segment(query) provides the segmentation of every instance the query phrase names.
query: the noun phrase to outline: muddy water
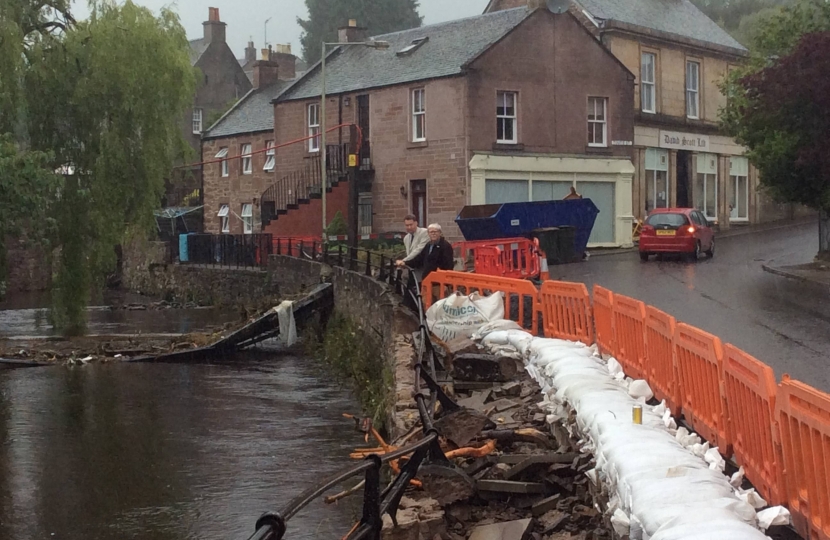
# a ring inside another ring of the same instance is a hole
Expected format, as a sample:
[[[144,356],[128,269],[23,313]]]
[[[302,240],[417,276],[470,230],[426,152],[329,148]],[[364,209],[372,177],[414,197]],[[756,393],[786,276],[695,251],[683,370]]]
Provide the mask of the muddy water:
[[[57,367],[0,371],[0,539],[122,540],[245,539],[253,532],[255,519],[265,510],[276,510],[317,479],[348,464],[349,449],[361,444],[361,439],[340,415],[358,409],[348,394],[329,382],[303,358],[250,355],[231,365],[90,365],[78,368]],[[336,538],[346,534],[359,510],[352,503],[328,508],[319,500],[289,523],[287,538]]]

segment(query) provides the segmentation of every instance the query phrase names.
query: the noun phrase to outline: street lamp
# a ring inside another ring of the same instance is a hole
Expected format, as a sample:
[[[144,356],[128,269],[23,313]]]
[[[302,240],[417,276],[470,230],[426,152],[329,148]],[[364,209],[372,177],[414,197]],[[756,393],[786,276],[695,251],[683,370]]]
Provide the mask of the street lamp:
[[[326,213],[327,167],[326,136],[326,49],[330,46],[352,46],[356,45],[363,46],[380,50],[385,50],[390,47],[389,43],[385,41],[377,41],[371,40],[364,42],[346,42],[322,43],[322,55],[321,68],[322,88],[321,92],[320,127],[321,131],[320,140],[321,162],[321,185],[322,227],[322,238],[324,246],[327,242],[327,237],[326,232],[327,224]]]

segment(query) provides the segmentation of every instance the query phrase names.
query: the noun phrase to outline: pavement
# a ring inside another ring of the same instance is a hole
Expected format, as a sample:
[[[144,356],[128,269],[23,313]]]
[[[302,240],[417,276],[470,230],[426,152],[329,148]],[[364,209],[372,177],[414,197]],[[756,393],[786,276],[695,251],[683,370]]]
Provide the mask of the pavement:
[[[643,263],[635,252],[628,251],[590,259],[584,262],[550,268],[551,278],[585,283],[589,288],[599,284],[612,290],[641,300],[673,315],[678,319],[720,337],[724,343],[731,343],[771,366],[779,379],[784,372],[825,392],[830,392],[830,289],[825,283],[782,278],[763,269],[798,266],[811,263],[818,250],[817,222],[811,221],[792,224],[719,235],[715,257],[694,263],[668,257]]]

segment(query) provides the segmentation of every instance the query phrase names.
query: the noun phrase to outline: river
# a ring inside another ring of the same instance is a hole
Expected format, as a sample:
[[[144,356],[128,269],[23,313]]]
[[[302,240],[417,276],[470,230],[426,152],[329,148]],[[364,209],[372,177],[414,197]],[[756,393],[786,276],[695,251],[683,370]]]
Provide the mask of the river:
[[[267,510],[275,510],[323,476],[349,464],[348,453],[363,440],[341,413],[359,411],[350,395],[325,378],[307,359],[250,352],[236,362],[220,365],[102,364],[71,368],[60,366],[0,372],[0,539],[119,540],[246,539],[253,531],[256,518]],[[336,538],[345,534],[359,514],[360,494],[351,501],[328,507],[319,500],[289,522],[286,538]]]

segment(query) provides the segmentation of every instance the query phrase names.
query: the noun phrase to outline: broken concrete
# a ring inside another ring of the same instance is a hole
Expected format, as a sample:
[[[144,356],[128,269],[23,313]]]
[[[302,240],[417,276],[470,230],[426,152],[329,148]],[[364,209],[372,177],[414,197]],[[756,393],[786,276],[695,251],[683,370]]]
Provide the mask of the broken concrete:
[[[524,519],[476,527],[470,536],[468,540],[523,540],[528,533],[533,519]]]
[[[513,379],[519,370],[515,359],[479,353],[477,354],[460,354],[454,358],[450,374],[456,379],[464,381],[483,382],[507,382]]]

